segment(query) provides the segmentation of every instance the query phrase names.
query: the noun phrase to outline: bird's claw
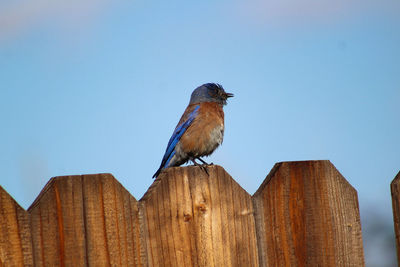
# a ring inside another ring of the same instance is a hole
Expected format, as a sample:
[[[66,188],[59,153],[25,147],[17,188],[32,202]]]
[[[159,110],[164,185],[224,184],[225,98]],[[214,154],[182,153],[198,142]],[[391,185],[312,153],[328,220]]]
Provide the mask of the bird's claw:
[[[211,165],[206,163],[206,162],[199,158],[196,159],[198,159],[202,162],[204,163],[202,164],[201,165],[196,162],[195,159],[191,159],[191,161],[192,161],[194,165],[200,167],[209,177],[208,169],[207,171],[207,166]]]
[[[199,157],[197,158],[195,158],[199,160],[204,164],[202,165],[209,166],[213,165],[215,164],[211,163],[210,164],[205,161]]]

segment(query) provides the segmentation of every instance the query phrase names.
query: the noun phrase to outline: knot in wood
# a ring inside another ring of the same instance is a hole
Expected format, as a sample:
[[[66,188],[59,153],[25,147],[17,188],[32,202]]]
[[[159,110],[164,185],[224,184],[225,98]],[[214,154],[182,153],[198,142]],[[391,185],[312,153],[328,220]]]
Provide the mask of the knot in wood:
[[[203,212],[205,212],[207,209],[206,205],[204,204],[206,203],[201,203],[200,205],[199,203],[198,209]]]
[[[192,216],[190,214],[184,213],[184,222],[187,222],[191,220]]]

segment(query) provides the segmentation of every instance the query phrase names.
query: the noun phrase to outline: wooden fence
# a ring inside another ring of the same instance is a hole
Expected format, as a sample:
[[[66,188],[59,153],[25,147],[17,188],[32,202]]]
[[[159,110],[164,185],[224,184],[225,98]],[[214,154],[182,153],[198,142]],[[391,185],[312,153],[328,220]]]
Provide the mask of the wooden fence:
[[[111,174],[102,174],[56,177],[51,179],[26,212],[0,186],[0,266],[307,266],[364,266],[364,260],[357,192],[329,161],[277,162],[253,197],[242,189],[221,166],[208,166],[209,175],[196,166],[170,168],[159,176],[141,199],[137,201]],[[399,242],[400,180],[400,174],[392,184],[397,243]]]

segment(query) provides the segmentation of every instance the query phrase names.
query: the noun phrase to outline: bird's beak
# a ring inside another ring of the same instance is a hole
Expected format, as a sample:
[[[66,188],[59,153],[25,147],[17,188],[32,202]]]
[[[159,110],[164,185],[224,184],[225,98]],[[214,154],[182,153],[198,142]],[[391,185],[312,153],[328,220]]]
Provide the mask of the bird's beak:
[[[226,98],[229,98],[234,96],[234,94],[230,93],[226,93]]]

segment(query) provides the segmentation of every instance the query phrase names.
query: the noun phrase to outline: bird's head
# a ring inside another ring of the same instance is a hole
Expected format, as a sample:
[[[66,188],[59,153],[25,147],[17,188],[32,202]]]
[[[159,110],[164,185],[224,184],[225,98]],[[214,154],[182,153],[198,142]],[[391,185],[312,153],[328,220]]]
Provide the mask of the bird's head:
[[[204,102],[216,102],[222,105],[226,105],[227,104],[226,100],[230,97],[233,97],[234,95],[230,93],[226,93],[224,89],[220,84],[212,83],[206,83],[196,88],[192,93],[190,101],[190,104],[192,104]]]

